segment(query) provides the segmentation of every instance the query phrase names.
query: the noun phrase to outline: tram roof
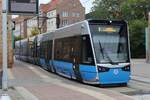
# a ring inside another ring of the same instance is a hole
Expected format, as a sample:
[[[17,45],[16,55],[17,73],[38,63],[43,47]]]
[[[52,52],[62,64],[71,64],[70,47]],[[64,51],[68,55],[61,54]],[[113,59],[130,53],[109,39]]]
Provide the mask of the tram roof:
[[[89,33],[88,30],[88,21],[87,20],[83,20],[85,21],[78,22],[74,24],[69,25],[58,29],[54,32],[54,37],[55,39],[59,38],[63,38],[68,37],[80,35],[84,35]],[[82,30],[83,29],[85,30]]]

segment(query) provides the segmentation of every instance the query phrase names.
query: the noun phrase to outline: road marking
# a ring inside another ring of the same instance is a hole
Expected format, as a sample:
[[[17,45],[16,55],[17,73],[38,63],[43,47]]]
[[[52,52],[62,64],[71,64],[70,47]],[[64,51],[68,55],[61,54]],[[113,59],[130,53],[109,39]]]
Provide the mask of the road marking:
[[[85,88],[77,87],[72,85],[60,83],[55,83],[56,85],[64,87],[75,91],[80,92],[93,97],[99,100],[117,100],[115,98],[111,97],[108,96],[99,92],[93,91]]]
[[[39,99],[26,89],[23,87],[15,87],[15,88],[22,97],[26,100],[39,100]]]
[[[8,78],[14,80],[12,79],[16,79],[15,78],[12,72],[12,69],[8,69]]]
[[[62,83],[63,82],[57,79],[53,79],[49,78],[47,79],[43,79],[43,81],[47,82],[51,82],[49,83],[60,86],[74,91],[80,92],[84,94],[88,95],[95,98],[99,100],[118,100],[112,97],[110,97],[106,95],[99,92],[98,92],[84,88],[78,87],[75,86]]]
[[[47,78],[46,79],[49,78],[47,75],[45,75],[39,71],[39,70],[34,67],[31,67],[33,66],[26,64],[28,63],[21,63],[25,66],[27,66],[27,68],[28,68],[34,72],[36,74],[42,78],[45,78],[43,79]]]
[[[95,91],[84,88],[79,87],[67,84],[63,83],[61,80],[57,79],[53,79],[49,77],[48,79],[43,79],[44,82],[48,82],[52,84],[60,86],[65,88],[70,89],[74,91],[80,92],[87,95],[91,96],[99,100],[116,100],[118,99],[108,96],[107,95],[100,92]],[[131,100],[132,98],[130,96],[126,96],[127,98]],[[110,89],[109,91],[111,91]],[[113,90],[112,92],[114,92]]]
[[[30,66],[27,67],[30,69],[35,73],[40,76],[40,77],[45,79],[46,77],[46,79],[49,78],[47,75],[45,75],[35,68]]]

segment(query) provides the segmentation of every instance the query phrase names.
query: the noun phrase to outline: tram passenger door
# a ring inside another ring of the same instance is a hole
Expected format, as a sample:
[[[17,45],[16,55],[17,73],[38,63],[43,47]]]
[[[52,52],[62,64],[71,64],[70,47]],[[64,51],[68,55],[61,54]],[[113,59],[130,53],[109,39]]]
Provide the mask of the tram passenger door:
[[[81,61],[81,38],[80,37],[76,37],[74,40],[73,44],[72,47],[73,45],[72,50],[72,55],[73,65],[73,69],[77,80],[81,82],[82,82],[82,79],[80,71],[79,65]]]

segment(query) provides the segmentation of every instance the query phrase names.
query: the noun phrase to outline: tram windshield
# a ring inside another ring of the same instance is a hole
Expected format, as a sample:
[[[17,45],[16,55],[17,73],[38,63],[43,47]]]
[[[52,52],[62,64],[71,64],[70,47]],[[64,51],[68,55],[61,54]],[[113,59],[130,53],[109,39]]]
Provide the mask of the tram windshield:
[[[97,63],[110,63],[114,64],[119,63],[125,63],[129,61],[128,42],[127,28],[122,26],[116,25],[117,26],[111,25],[105,25],[93,24],[95,25],[90,25],[91,32],[93,40],[94,47]]]

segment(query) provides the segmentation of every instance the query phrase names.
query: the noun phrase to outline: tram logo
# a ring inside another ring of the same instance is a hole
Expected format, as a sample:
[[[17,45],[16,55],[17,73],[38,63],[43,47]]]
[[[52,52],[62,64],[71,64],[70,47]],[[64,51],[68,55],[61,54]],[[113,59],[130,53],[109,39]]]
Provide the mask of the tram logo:
[[[119,74],[119,70],[118,69],[114,69],[114,73],[113,71],[114,75],[118,75]]]

